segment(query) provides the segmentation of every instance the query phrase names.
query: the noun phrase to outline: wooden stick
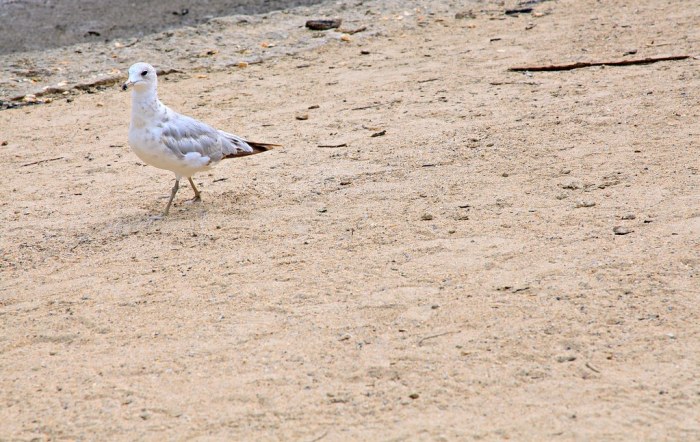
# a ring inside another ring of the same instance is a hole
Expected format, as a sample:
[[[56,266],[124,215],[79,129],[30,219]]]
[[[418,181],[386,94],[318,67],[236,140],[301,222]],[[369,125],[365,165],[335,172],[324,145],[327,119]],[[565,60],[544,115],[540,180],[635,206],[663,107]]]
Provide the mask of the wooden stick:
[[[109,86],[118,83],[123,80],[126,76],[111,76],[113,77],[108,77],[87,83],[79,83],[71,86],[63,87],[50,87],[32,94],[38,97],[55,94],[59,94],[72,89],[81,90],[87,90],[99,86]],[[157,69],[157,75],[165,75],[173,73],[180,73],[181,71],[174,69]],[[11,101],[21,101],[26,95],[20,95],[11,98]],[[248,64],[254,63],[253,61]]]
[[[418,345],[419,347],[422,346],[425,341],[431,339],[447,335],[450,335],[460,333],[459,329],[456,331],[449,331],[432,335],[423,338],[419,340]]]
[[[64,158],[65,157],[55,157],[57,158],[46,159],[28,163],[21,165],[21,167],[25,167],[33,165],[36,165],[48,162],[60,160]]]
[[[688,55],[680,55],[678,56],[654,57],[640,59],[622,60],[618,61],[596,62],[578,62],[569,64],[536,66],[526,66],[509,68],[509,71],[513,71],[517,72],[524,71],[563,71],[596,66],[615,66],[640,65],[649,64],[664,61],[670,61],[683,60],[691,57]]]
[[[351,34],[350,35],[365,31],[368,28],[365,26],[362,27],[354,29],[338,29],[338,33],[339,32],[347,34]]]

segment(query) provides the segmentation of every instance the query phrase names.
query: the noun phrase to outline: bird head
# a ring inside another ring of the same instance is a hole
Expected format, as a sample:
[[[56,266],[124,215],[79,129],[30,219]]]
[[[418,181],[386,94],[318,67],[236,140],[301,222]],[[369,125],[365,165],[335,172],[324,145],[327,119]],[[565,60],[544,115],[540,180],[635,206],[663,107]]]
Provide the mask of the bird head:
[[[155,90],[157,85],[157,76],[155,68],[149,64],[142,62],[134,64],[129,68],[129,78],[122,86],[122,90],[126,91],[128,87],[132,87],[139,92],[145,92],[151,90]]]

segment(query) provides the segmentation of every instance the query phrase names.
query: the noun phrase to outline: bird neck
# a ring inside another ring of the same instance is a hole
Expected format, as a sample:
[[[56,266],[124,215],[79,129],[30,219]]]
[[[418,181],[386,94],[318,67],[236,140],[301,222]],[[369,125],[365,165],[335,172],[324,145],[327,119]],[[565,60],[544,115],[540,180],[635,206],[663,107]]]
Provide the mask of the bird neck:
[[[157,91],[155,88],[143,91],[132,90],[132,120],[136,125],[141,124],[150,119],[158,114],[163,106],[160,102],[157,95]]]

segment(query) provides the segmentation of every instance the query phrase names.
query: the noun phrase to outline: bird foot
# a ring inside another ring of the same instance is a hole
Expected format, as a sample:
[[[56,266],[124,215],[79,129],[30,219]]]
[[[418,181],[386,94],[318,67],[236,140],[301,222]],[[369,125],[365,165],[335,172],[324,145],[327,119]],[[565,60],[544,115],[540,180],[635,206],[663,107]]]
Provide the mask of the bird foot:
[[[186,203],[191,204],[199,202],[201,202],[201,198],[198,194],[191,199],[186,201]]]

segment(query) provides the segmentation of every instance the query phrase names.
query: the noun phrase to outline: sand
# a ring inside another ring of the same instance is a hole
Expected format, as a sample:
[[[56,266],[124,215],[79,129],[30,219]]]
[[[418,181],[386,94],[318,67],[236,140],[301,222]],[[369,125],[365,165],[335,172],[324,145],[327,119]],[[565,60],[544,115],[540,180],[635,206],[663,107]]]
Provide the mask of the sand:
[[[699,70],[696,58],[627,67],[597,67],[558,72],[516,73],[512,66],[698,54],[700,10],[682,2],[561,0],[535,4],[533,13],[505,16],[503,11],[516,3],[403,2],[392,7],[372,2],[325,5],[329,14],[355,14],[351,23],[369,30],[243,67],[179,65],[160,81],[160,98],[175,109],[252,139],[285,145],[271,152],[225,163],[195,177],[204,201],[188,205],[191,190],[183,186],[169,217],[157,222],[172,187],[173,174],[143,165],[128,147],[129,95],[112,86],[52,95],[53,102],[0,111],[0,159],[5,167],[0,244],[0,439],[7,440],[583,440],[695,440],[700,438],[700,314]],[[250,36],[270,22],[249,23]],[[211,58],[235,57],[224,48]],[[471,8],[474,18],[454,18]]]

